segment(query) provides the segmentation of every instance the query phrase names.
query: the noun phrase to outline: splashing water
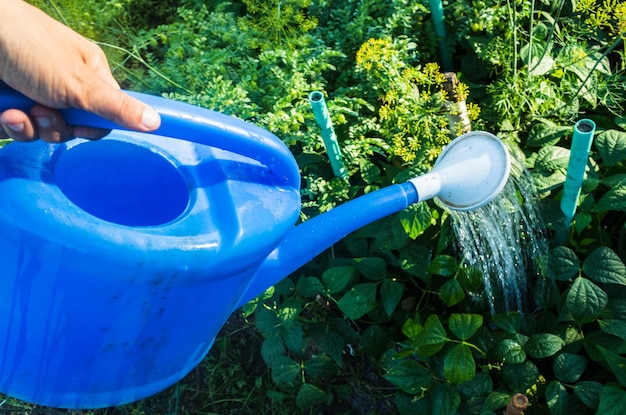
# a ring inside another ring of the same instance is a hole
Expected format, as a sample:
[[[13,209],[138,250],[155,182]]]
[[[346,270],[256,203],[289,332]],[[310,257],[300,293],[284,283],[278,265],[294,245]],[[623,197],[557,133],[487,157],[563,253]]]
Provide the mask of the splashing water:
[[[530,173],[518,162],[512,159],[512,169],[510,178],[500,195],[486,205],[473,211],[461,212],[450,212],[453,217],[452,226],[457,237],[457,248],[465,266],[479,270],[484,279],[484,294],[487,298],[492,314],[501,309],[522,311],[528,300],[527,295],[528,284],[533,278],[545,275],[548,247],[543,224],[537,206],[538,197]]]

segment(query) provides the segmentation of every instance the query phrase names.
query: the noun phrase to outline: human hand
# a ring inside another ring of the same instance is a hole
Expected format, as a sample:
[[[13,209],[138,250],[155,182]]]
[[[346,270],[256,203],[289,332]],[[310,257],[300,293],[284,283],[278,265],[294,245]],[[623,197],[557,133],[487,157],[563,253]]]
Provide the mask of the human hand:
[[[58,109],[73,107],[94,113],[129,129],[147,132],[156,130],[160,124],[160,117],[156,111],[121,91],[111,72],[104,53],[97,45],[22,0],[0,0],[0,79],[13,88],[39,103],[27,114],[16,109],[10,109],[0,113],[0,124],[7,136],[19,141],[31,141],[38,138],[50,142],[62,142],[77,136],[92,139],[102,138],[108,131],[66,124]]]

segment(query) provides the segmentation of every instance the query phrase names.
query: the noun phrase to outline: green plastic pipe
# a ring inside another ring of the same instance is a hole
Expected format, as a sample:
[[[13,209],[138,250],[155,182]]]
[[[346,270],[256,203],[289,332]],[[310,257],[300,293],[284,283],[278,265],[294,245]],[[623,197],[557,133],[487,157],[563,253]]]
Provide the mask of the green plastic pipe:
[[[326,151],[328,155],[334,175],[345,180],[348,178],[346,169],[344,165],[341,153],[330,115],[322,92],[314,91],[310,93],[308,98],[314,113],[317,123],[321,129],[321,133]]]
[[[562,211],[564,215],[564,220],[566,231],[571,227],[573,218],[576,210],[587,164],[596,126],[592,120],[586,119],[582,119],[575,124],[570,155],[567,170],[567,175],[564,184],[563,194],[560,205]]]
[[[452,65],[452,57],[446,41],[446,33],[444,21],[444,16],[442,0],[429,0],[429,4],[431,11],[432,19],[437,37],[440,43],[440,49],[442,57],[442,64],[443,72],[448,72],[453,70]]]

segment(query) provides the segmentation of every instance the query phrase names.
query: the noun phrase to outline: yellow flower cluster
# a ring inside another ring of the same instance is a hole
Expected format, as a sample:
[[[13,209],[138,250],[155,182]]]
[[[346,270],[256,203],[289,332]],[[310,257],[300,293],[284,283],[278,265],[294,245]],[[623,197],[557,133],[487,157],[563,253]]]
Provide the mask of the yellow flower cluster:
[[[371,71],[373,69],[377,69],[379,70],[384,69],[384,62],[388,62],[392,48],[392,43],[390,39],[369,39],[358,49],[356,56],[356,65],[367,71]]]

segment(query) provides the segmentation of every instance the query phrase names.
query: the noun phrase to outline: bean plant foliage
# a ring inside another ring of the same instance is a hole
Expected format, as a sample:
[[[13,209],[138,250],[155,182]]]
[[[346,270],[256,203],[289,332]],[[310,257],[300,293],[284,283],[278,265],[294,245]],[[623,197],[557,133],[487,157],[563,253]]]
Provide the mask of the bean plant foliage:
[[[203,106],[252,122],[278,135],[291,149],[302,171],[303,221],[358,196],[428,171],[444,145],[460,132],[450,118],[459,99],[465,102],[473,127],[497,133],[532,174],[550,246],[545,273],[528,279],[526,304],[521,310],[506,310],[497,301],[496,313],[491,312],[481,271],[466,266],[456,249],[451,216],[434,202],[424,202],[358,230],[236,312],[246,330],[258,333],[260,347],[245,352],[256,355],[268,376],[257,375],[244,404],[228,406],[228,413],[277,412],[279,407],[294,413],[463,414],[500,415],[515,393],[525,393],[531,402],[525,414],[621,414],[626,406],[626,124],[624,114],[626,6],[617,0],[485,0],[443,1],[446,39],[436,37],[429,2],[402,0],[297,0],[267,1],[184,0],[159,2],[161,10],[150,22],[134,22],[129,1],[83,2],[91,6],[107,3],[104,25],[85,26],[86,34],[102,43],[125,87]],[[565,228],[559,207],[570,153],[574,123],[583,117],[593,120],[597,127],[572,228]],[[347,181],[334,176],[307,98],[312,90],[324,93],[348,172]],[[455,74],[460,82],[455,97],[446,92],[440,52],[442,45],[452,51]],[[70,1],[61,12],[70,24],[83,21]],[[227,353],[229,337],[217,340],[220,353]],[[53,1],[37,2],[54,16]],[[250,409],[252,393],[261,394],[260,404]],[[205,403],[219,413],[227,408]],[[229,393],[240,393],[244,380]],[[216,402],[207,391],[202,399]]]

